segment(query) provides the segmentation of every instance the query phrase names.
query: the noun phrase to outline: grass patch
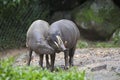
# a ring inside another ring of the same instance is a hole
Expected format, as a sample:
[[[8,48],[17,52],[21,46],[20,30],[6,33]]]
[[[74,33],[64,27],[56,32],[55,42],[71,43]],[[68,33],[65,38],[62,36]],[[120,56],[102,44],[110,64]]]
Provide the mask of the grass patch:
[[[77,48],[85,48],[89,47],[89,45],[87,41],[85,41],[81,40],[83,41],[78,41]]]
[[[102,42],[104,41],[95,41],[97,42],[93,41],[95,42],[91,41],[81,40],[79,42],[78,40],[77,47],[78,48],[113,48],[114,47],[115,48],[120,47],[120,45],[115,43],[115,41],[110,41],[104,42],[106,41]]]
[[[84,38],[80,38],[82,39],[79,41],[78,40],[77,48],[92,48],[90,47],[97,48],[115,48],[120,47],[120,29],[119,29],[117,30],[116,30],[109,41],[92,41],[84,40]]]
[[[6,59],[5,61],[5,59],[0,61],[0,80],[86,80],[84,79],[85,77],[85,71],[80,72],[80,71],[75,68],[72,68],[66,71],[65,71],[61,69],[58,70],[58,72],[50,72],[50,71],[46,69],[44,70],[38,67],[28,66],[16,66],[18,67],[12,66],[14,59],[12,58],[9,59]]]

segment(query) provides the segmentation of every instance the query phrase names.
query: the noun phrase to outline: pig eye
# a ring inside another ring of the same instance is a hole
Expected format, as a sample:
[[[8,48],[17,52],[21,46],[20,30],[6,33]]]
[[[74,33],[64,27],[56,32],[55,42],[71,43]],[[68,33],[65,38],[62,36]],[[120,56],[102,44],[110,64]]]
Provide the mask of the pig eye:
[[[49,40],[48,43],[48,44],[52,46],[56,46],[56,45],[53,40]]]

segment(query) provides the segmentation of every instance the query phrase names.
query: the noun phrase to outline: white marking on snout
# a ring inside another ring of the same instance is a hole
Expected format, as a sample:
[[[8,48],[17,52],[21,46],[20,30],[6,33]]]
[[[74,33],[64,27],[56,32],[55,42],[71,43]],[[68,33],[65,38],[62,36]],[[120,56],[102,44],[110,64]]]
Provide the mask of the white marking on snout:
[[[58,40],[58,44],[61,45],[59,44],[64,44],[60,36],[57,35],[56,37]]]
[[[58,40],[58,44],[60,49],[61,48],[64,50],[66,50],[65,45],[63,42],[63,41],[60,36],[57,35],[56,37]],[[67,43],[67,41],[64,42]]]
[[[58,48],[59,48],[59,47],[58,43],[54,41],[54,42]]]

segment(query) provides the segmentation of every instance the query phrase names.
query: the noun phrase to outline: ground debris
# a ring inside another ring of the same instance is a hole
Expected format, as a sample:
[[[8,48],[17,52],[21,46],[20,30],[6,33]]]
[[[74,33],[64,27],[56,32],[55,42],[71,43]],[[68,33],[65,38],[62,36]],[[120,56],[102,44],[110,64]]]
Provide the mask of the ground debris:
[[[90,80],[120,80],[120,75],[116,75],[119,74],[120,74],[120,48],[86,48],[82,49],[76,49],[74,57],[74,65],[78,67],[78,69],[82,70],[86,70],[86,75],[87,73],[86,77],[88,77],[85,79]],[[15,64],[13,64],[17,66],[21,65],[25,65],[27,64],[28,56],[25,55],[28,55],[28,52],[23,52],[23,54],[20,54],[16,60]],[[60,67],[61,65],[64,66],[64,54],[62,53],[58,53],[60,54],[56,54],[55,65],[56,67]],[[39,66],[38,64],[39,58],[38,56],[33,54],[33,58],[31,62],[31,65]],[[45,58],[44,60],[44,65],[45,63]]]

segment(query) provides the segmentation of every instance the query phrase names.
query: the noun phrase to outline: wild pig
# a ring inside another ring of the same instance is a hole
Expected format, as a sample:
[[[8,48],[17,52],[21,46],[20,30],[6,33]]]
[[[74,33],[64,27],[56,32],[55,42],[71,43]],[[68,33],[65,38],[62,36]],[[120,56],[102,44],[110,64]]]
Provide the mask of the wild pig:
[[[39,64],[42,68],[43,66],[43,57],[45,53],[46,55],[46,65],[48,68],[50,64],[49,63],[48,59],[47,59],[49,54],[52,54],[54,51],[54,49],[48,45],[48,43],[46,39],[48,35],[48,32],[49,26],[48,22],[47,22],[43,20],[37,20],[33,22],[29,28],[27,32],[26,39],[26,46],[28,47],[29,51],[29,58],[28,65],[30,65],[32,53],[33,51],[37,54],[38,54],[40,58]]]
[[[65,64],[65,69],[66,69],[70,66],[68,65],[73,66],[73,58],[76,46],[76,44],[80,36],[80,33],[76,25],[76,23],[75,25],[72,21],[64,19],[63,19],[58,21],[57,21],[51,24],[50,27],[49,31],[48,32],[48,42],[51,47],[54,48],[55,52],[58,53],[62,51],[64,52]],[[54,56],[51,56],[52,60],[53,60],[52,62],[52,66],[54,66],[55,54],[54,52]]]

